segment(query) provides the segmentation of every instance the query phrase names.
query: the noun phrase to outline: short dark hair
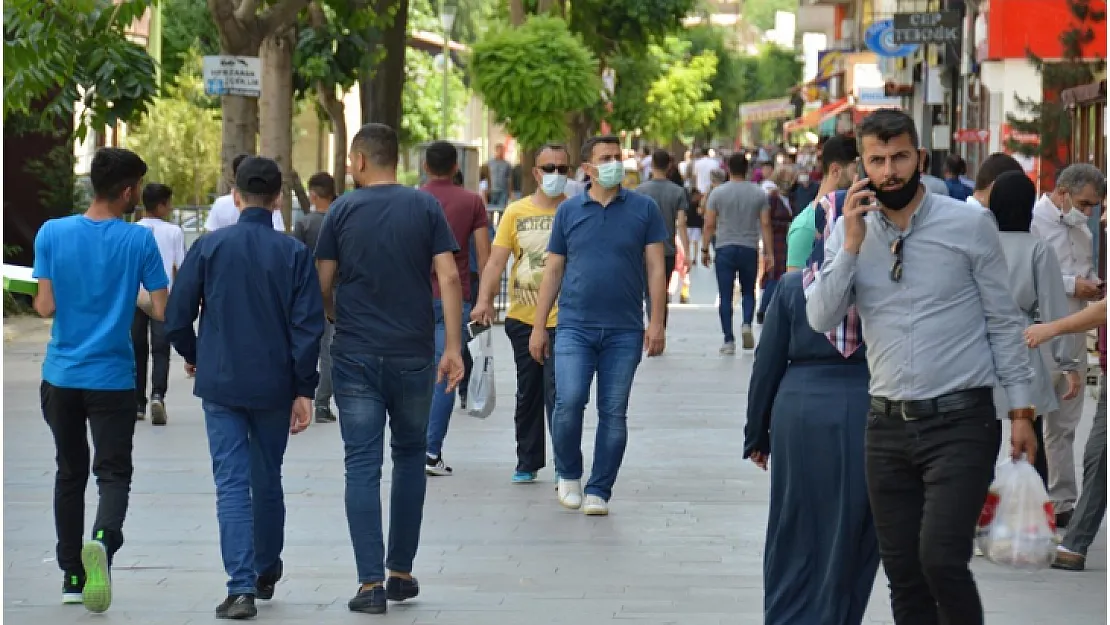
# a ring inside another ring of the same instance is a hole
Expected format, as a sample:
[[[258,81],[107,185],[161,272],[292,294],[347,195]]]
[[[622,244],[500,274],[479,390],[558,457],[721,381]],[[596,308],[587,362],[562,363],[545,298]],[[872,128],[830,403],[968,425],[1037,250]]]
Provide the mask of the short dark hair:
[[[425,163],[430,174],[437,176],[448,176],[458,164],[458,155],[456,147],[448,141],[435,141],[427,146],[425,153]]]
[[[319,172],[312,175],[307,182],[307,188],[322,198],[330,200],[335,199],[336,195],[336,186],[334,178],[328,172]]]
[[[238,170],[243,161],[251,156],[250,154],[246,153],[241,153],[235,157],[232,161],[232,179],[233,183],[238,171]]]
[[[599,144],[606,144],[620,146],[620,140],[614,135],[598,135],[589,138],[583,143],[581,154],[581,158],[583,162],[588,162],[592,159],[594,147]]]
[[[746,176],[748,172],[749,166],[748,160],[743,153],[738,152],[731,155],[728,159],[728,169],[730,174],[734,176]]]
[[[666,171],[670,166],[673,160],[670,154],[664,150],[660,149],[654,151],[651,156],[652,168],[659,171]]]
[[[570,159],[569,151],[565,145],[560,143],[550,142],[543,145],[535,151],[534,158],[537,162],[542,153],[548,150],[561,151],[567,154],[568,160]]]
[[[987,189],[1003,174],[1009,172],[1019,172],[1024,174],[1024,169],[1018,161],[1008,154],[999,152],[989,155],[980,165],[975,180],[975,191],[982,191]]]
[[[357,152],[362,154],[376,167],[389,169],[396,168],[399,158],[399,142],[397,133],[393,128],[385,124],[377,123],[370,123],[362,126],[352,140],[351,152]]]
[[[997,178],[998,184],[991,194],[988,208],[993,213],[1000,232],[1029,232],[1033,215],[1033,209],[1037,199],[1035,184],[1023,171],[1009,171],[1002,174]]]
[[[89,177],[96,198],[109,201],[115,201],[121,196],[124,190],[135,186],[147,174],[147,164],[134,152],[123,148],[103,147],[97,150],[91,164]]]
[[[832,137],[825,141],[821,153],[821,169],[823,174],[827,174],[831,165],[835,163],[845,166],[855,161],[859,156],[857,145],[855,140],[845,135],[840,134]]]
[[[951,153],[947,156],[945,163],[945,170],[956,176],[960,176],[966,174],[967,170],[966,162],[964,160],[959,154]]]
[[[167,185],[155,183],[145,185],[142,195],[142,201],[144,208],[148,211],[153,211],[170,201],[172,197],[172,189]]]
[[[901,110],[891,109],[879,109],[865,117],[858,129],[857,134],[861,145],[864,137],[874,137],[885,143],[897,137],[904,135],[909,135],[912,146],[916,149],[920,147],[918,134],[913,118]]]

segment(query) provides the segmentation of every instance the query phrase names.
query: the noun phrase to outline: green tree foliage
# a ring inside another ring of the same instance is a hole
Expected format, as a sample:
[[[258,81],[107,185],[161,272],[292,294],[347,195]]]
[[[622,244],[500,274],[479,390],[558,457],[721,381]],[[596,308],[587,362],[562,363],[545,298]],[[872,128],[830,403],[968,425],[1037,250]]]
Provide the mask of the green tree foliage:
[[[708,51],[714,52],[718,60],[716,72],[710,85],[710,95],[720,102],[720,110],[703,134],[708,138],[715,137],[735,137],[738,124],[738,108],[746,99],[744,76],[745,58],[730,48],[727,42],[727,30],[719,26],[707,25],[699,25],[685,31],[684,36],[691,44],[691,53],[696,55]]]
[[[72,118],[78,101],[83,105],[83,112],[76,125],[76,136],[83,139],[89,127],[98,128],[139,117],[146,109],[156,92],[153,61],[144,48],[128,40],[124,32],[151,4],[150,0],[127,0],[114,4],[108,0],[61,0],[50,2],[39,0],[7,0],[4,5],[4,117],[14,112],[38,118],[42,128],[53,128],[58,119]]]
[[[1043,91],[1048,94],[1057,94],[1062,90],[1094,82],[1095,76],[1105,71],[1105,60],[1085,60],[1083,50],[1095,39],[1094,28],[1106,29],[1106,12],[1093,9],[1090,0],[1066,0],[1073,17],[1072,27],[1059,35],[1063,50],[1062,60],[1048,62],[1027,50],[1029,61],[1042,75]],[[1040,144],[1021,143],[1011,139],[1008,148],[1028,156],[1038,156],[1057,167],[1064,165],[1061,147],[1070,144],[1072,128],[1070,115],[1058,97],[1029,99],[1014,96],[1021,113],[1017,115],[1009,114],[1007,119],[1015,130],[1040,135]]]
[[[402,98],[403,114],[399,136],[402,146],[410,147],[432,140],[439,136],[442,122],[443,98],[442,66],[437,66],[433,55],[409,47],[406,51],[405,82]],[[452,64],[449,73],[449,127],[456,127],[463,122],[463,114],[468,98],[460,70]]]
[[[605,62],[609,57],[618,53],[643,53],[649,44],[658,42],[661,38],[682,28],[682,21],[697,5],[697,0],[608,0],[603,2],[591,1],[570,2],[569,13],[570,30],[579,35],[587,47],[598,58]]]
[[[783,48],[774,44],[766,43],[761,47],[755,59],[754,72],[748,75],[753,77],[753,81],[746,84],[749,92],[744,94],[744,101],[755,101],[786,96],[791,88],[797,85],[801,80],[803,62],[794,50]]]
[[[182,204],[206,204],[210,193],[215,192],[220,176],[221,125],[217,109],[204,93],[201,53],[196,47],[183,56],[181,70],[176,83],[166,83],[164,95],[157,98],[138,124],[131,128],[126,138],[128,147],[142,156],[150,168],[145,180],[167,184],[174,190],[175,202]]]
[[[580,38],[571,33],[561,18],[533,15],[521,28],[501,27],[488,33],[473,46],[471,60],[474,87],[502,124],[527,148],[535,148],[547,141],[565,140],[568,134],[566,115],[592,106],[600,99],[601,86],[597,62]]]
[[[657,61],[662,73],[651,85],[645,101],[648,111],[647,122],[643,129],[647,137],[654,142],[666,144],[679,137],[695,134],[707,129],[720,110],[720,101],[709,99],[712,79],[715,75],[718,61],[714,51],[705,51],[696,55],[691,55],[692,44],[688,41],[669,35],[661,45],[650,45],[649,52]]]
[[[196,48],[202,56],[219,54],[220,48],[219,33],[206,2],[199,0],[160,0],[162,8],[163,44],[161,63],[163,80],[174,82],[182,70],[188,54]]]
[[[779,11],[795,13],[798,6],[797,0],[746,0],[743,4],[743,17],[744,21],[764,31],[773,29],[775,25],[775,13]]]

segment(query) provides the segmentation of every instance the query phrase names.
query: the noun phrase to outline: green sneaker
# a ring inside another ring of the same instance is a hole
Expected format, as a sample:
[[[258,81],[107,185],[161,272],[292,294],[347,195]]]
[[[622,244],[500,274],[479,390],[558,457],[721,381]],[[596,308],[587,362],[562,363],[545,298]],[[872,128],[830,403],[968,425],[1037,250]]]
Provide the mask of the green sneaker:
[[[108,565],[108,557],[104,544],[98,540],[91,540],[84,543],[81,554],[86,580],[82,591],[83,603],[86,609],[91,612],[98,613],[105,612],[110,606],[112,597],[110,573]],[[99,538],[103,533],[98,533]]]

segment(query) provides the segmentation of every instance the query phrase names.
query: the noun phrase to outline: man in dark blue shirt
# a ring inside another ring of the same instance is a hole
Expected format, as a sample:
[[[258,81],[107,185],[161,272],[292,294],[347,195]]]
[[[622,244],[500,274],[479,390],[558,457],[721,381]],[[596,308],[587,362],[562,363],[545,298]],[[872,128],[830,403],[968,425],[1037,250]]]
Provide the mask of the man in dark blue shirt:
[[[100,148],[92,160],[90,176],[95,198],[83,214],[48,220],[36,234],[33,273],[39,284],[33,307],[42,317],[55,317],[42,368],[41,407],[57,448],[54,500],[58,564],[65,574],[62,603],[82,603],[91,612],[104,612],[111,604],[110,561],[123,543],[122,527],[128,506],[133,469],[132,446],[136,417],[136,365],[130,332],[137,304],[151,318],[160,319],[166,304],[168,281],[152,231],[121,220],[122,215],[135,212],[147,166],[136,153],[119,148]],[[91,540],[83,544],[85,496],[90,470],[88,439],[90,430],[93,444],[92,470],[97,479],[99,501]]]
[[[346,510],[360,587],[348,604],[350,611],[377,614],[386,613],[387,600],[401,601],[418,596],[420,586],[410,572],[418,548],[426,486],[426,447],[433,388],[440,379],[447,382],[446,392],[452,392],[462,377],[462,290],[454,253],[459,249],[442,208],[432,195],[399,184],[396,179],[399,149],[397,133],[387,125],[372,123],[362,127],[352,141],[349,166],[357,189],[340,197],[329,211],[318,240],[316,256],[327,316],[336,327],[332,347],[332,378],[345,452],[346,478]],[[393,464],[391,489],[389,554],[384,553],[380,486],[387,415]],[[437,369],[432,277],[434,268],[441,297],[445,336],[443,354]]]
[[[587,515],[605,515],[627,442],[627,405],[635,371],[641,359],[641,348],[651,357],[663,352],[666,297],[665,244],[668,232],[659,208],[649,197],[620,187],[624,175],[618,138],[605,135],[588,140],[581,156],[592,181],[586,192],[563,201],[554,218],[535,318],[545,320],[558,294],[559,318],[555,341],[556,398],[551,426],[560,504],[571,509],[582,508]],[[598,377],[597,399],[599,420],[592,471],[583,500],[580,482],[583,471],[581,443],[584,412],[595,372]],[[548,332],[538,323],[531,335],[529,350],[539,363],[549,355]],[[643,301],[645,290],[644,265],[652,312],[646,335],[643,323]]]
[[[319,377],[316,367],[325,320],[321,293],[310,251],[303,243],[272,228],[272,210],[280,197],[282,178],[278,165],[271,159],[249,156],[237,169],[234,199],[241,212],[237,223],[204,236],[193,245],[178,273],[168,305],[165,324],[167,336],[196,377],[194,394],[202,399],[216,488],[221,550],[228,581],[228,598],[215,609],[219,618],[245,619],[256,615],[255,598],[270,600],[281,575],[285,512],[281,479],[281,467],[289,436],[304,430],[312,418],[312,403]],[[200,311],[199,340],[192,327]]]

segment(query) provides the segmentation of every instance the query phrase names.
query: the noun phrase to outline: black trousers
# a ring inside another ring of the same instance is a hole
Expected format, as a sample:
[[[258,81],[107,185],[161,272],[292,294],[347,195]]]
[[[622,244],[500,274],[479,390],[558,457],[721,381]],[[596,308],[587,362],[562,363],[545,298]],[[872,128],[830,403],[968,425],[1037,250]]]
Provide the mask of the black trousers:
[[[899,414],[883,414],[873,405],[868,417],[866,444],[866,469],[868,492],[879,541],[880,556],[890,584],[892,609],[896,625],[982,625],[984,620],[982,604],[968,564],[972,556],[975,527],[992,478],[999,442],[999,425],[990,388],[966,392],[975,398],[954,409],[905,419]]]
[[[468,347],[467,336],[463,337],[462,355],[464,367],[464,375],[458,387],[458,394],[464,401],[468,393],[468,386],[473,368],[473,360],[472,355]],[[477,305],[479,290],[480,273],[471,272],[470,277],[470,296],[471,310]],[[464,319],[464,324],[469,323],[469,319]]]
[[[140,309],[136,309],[132,329],[132,338],[136,360],[136,392],[137,411],[144,412],[147,404],[147,378],[149,361],[153,360],[151,371],[151,397],[165,397],[168,389],[169,364],[170,360],[170,344],[166,337],[163,322],[150,317]]]
[[[84,576],[80,554],[83,543],[85,492],[90,472],[89,430],[93,442],[92,472],[95,476],[99,493],[99,502],[92,534],[93,538],[101,537],[110,557],[123,545],[122,527],[128,506],[130,487],[133,473],[132,452],[136,407],[134,390],[109,391],[62,388],[43,381],[40,388],[41,404],[45,420],[52,432],[56,448],[56,471],[54,495],[54,510],[57,539],[57,558],[60,568],[68,575]]]
[[[548,429],[554,408],[555,385],[554,352],[555,329],[547,329],[553,355],[542,364],[534,361],[527,346],[534,326],[509,318],[505,320],[505,331],[512,345],[517,372],[516,408],[514,417],[518,459],[516,471],[535,472],[543,468],[546,463],[545,411]]]

